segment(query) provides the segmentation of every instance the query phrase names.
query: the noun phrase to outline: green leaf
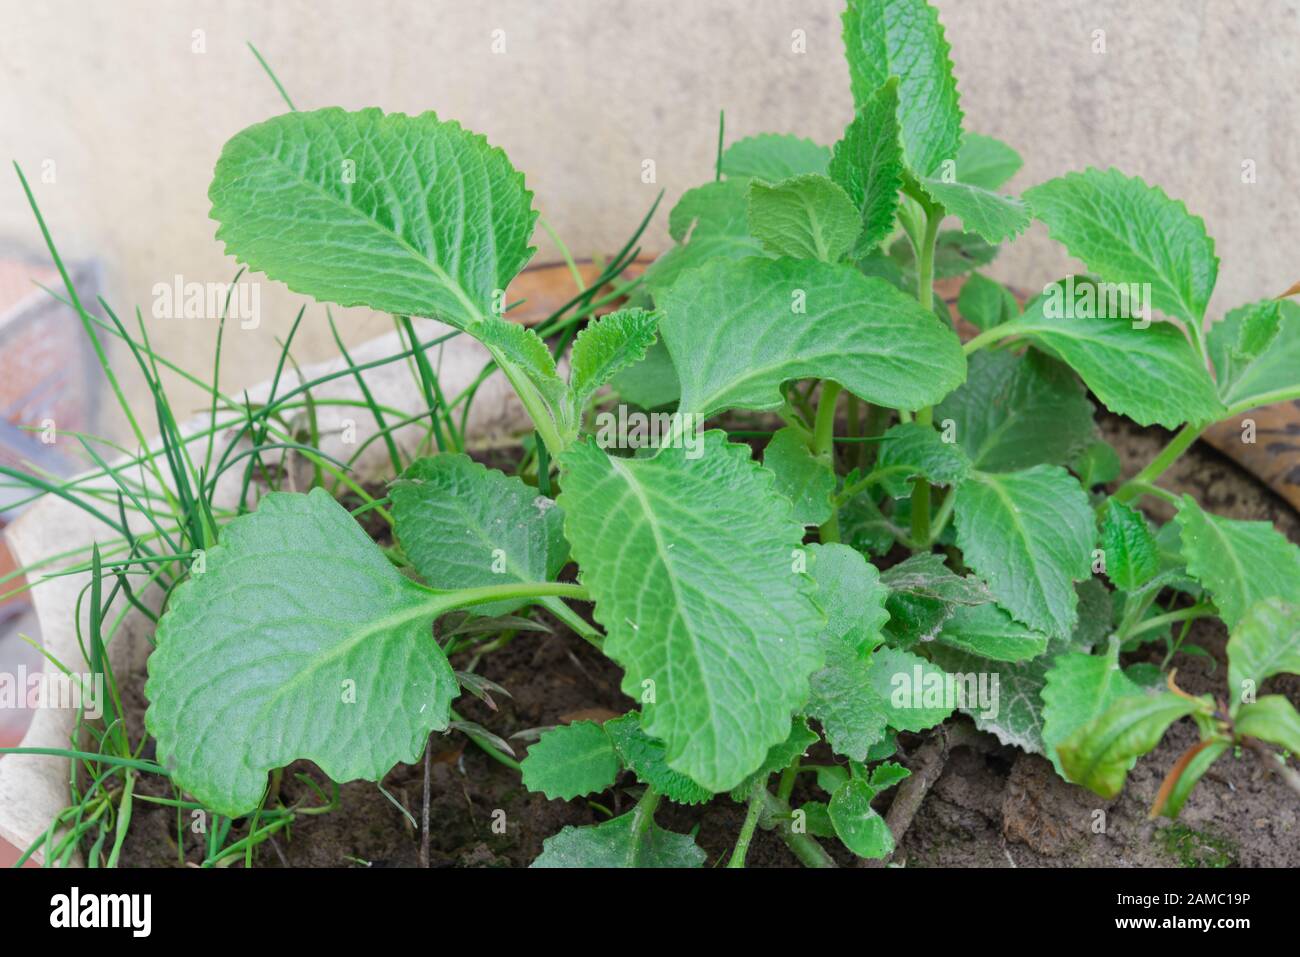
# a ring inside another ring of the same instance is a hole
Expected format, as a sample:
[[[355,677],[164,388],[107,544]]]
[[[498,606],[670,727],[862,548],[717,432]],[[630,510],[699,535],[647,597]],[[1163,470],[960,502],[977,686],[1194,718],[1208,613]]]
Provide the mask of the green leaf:
[[[1014,149],[994,137],[967,132],[963,138],[956,160],[956,176],[958,181],[988,190],[995,190],[1002,186],[1018,172],[1022,165],[1022,159]]]
[[[881,629],[889,617],[884,605],[888,592],[877,569],[858,552],[843,544],[833,543],[807,546],[814,557],[812,573],[817,584],[816,601],[826,614],[825,637],[841,641],[863,655],[881,643]]]
[[[900,731],[921,731],[939,724],[952,714],[954,707],[946,694],[947,676],[941,668],[927,660],[904,650],[883,646],[872,655],[870,681],[883,703],[889,726]]]
[[[1082,486],[1086,489],[1113,481],[1121,475],[1121,464],[1118,453],[1109,443],[1101,439],[1096,439],[1074,455],[1069,462],[1070,468],[1079,476]]]
[[[792,555],[804,536],[802,527],[791,520],[789,503],[772,486],[771,476],[750,459],[748,447],[729,444],[721,431],[705,432],[696,459],[683,448],[663,448],[653,458],[615,459],[586,441],[563,456],[565,529],[595,606],[595,618],[606,628],[605,653],[625,668],[622,690],[643,702],[643,730],[666,743],[668,765],[714,791],[729,790],[760,765],[770,747],[789,736],[791,715],[807,701],[809,675],[822,664],[818,635],[824,622],[806,591],[807,580],[792,570]]]
[[[882,280],[865,277],[852,268],[811,261],[752,259],[715,263],[687,273],[662,299],[661,331],[682,385],[681,409],[707,415],[734,408],[775,409],[784,402],[779,385],[794,378],[830,378],[865,400],[898,408],[919,408],[934,403],[959,383],[964,375],[964,360],[957,335],[916,302]]]
[[[524,180],[501,150],[489,146],[484,138],[430,112],[413,117],[371,108],[355,112],[331,109],[288,113],[244,129],[225,144],[208,193],[226,252],[301,294],[346,306],[364,306],[386,313],[435,317],[466,329],[494,314],[494,301],[536,251],[529,244],[536,216]]]
[[[730,179],[708,183],[685,192],[669,214],[669,235],[678,242],[712,235],[745,235],[748,231],[748,201],[750,182],[745,179]]]
[[[1083,785],[1107,800],[1117,796],[1129,771],[1140,756],[1153,749],[1173,722],[1198,710],[1212,711],[1212,702],[1182,697],[1169,693],[1122,697],[1106,711],[1075,732],[1057,747],[1057,753],[1068,780]]]
[[[1048,638],[1022,625],[994,603],[971,606],[955,606],[952,615],[944,624],[937,638],[941,644],[995,661],[1019,662],[1032,659],[1047,651]]]
[[[856,209],[860,211],[861,231],[857,248],[860,253],[874,249],[893,232],[903,178],[903,161],[897,117],[898,103],[897,81],[891,79],[862,104],[841,139],[833,148],[829,169],[829,176],[844,189]]]
[[[1106,573],[1115,587],[1130,592],[1155,576],[1160,566],[1157,544],[1144,516],[1139,512],[1110,498],[1106,503],[1102,518],[1101,543],[1105,558]]]
[[[1300,674],[1300,608],[1276,599],[1267,599],[1254,604],[1233,628],[1227,646],[1228,661],[1228,687],[1232,711],[1236,711],[1248,693],[1254,695],[1263,681],[1274,675],[1284,673]]]
[[[457,593],[434,594],[401,575],[350,515],[321,488],[306,495],[275,492],[263,498],[255,512],[234,519],[223,528],[221,544],[206,550],[205,568],[175,589],[157,629],[157,646],[148,661],[146,728],[157,741],[158,761],[171,772],[173,782],[216,813],[234,817],[253,811],[263,798],[268,772],[302,758],[313,761],[334,781],[379,780],[397,763],[417,761],[432,731],[447,728],[450,702],[459,693],[453,671],[430,632],[435,617],[457,606]]]
[[[1276,744],[1296,755],[1300,755],[1300,715],[1287,698],[1281,695],[1266,695],[1252,703],[1244,704],[1235,716],[1234,731],[1239,735],[1253,737]]]
[[[1232,746],[1231,740],[1224,738],[1209,739],[1194,755],[1183,769],[1159,812],[1175,820],[1195,786],[1213,763]]]
[[[749,230],[771,254],[836,263],[852,249],[860,231],[859,213],[846,192],[828,178],[818,174],[806,174],[773,184],[751,181],[749,197]]]
[[[910,770],[894,762],[885,761],[873,768],[870,775],[870,784],[878,793],[882,792],[899,783],[911,776]]]
[[[853,778],[834,793],[829,803],[829,815],[838,837],[852,852],[863,858],[878,859],[888,856],[894,849],[894,839],[883,818],[870,805],[877,792],[869,783],[859,778]]]
[[[970,472],[970,462],[962,448],[955,443],[945,442],[942,436],[931,427],[912,422],[896,424],[883,435],[874,471],[881,475],[881,484],[888,494],[896,498],[903,497],[911,492],[910,480],[918,475],[932,483],[945,486],[960,484]]]
[[[906,648],[934,640],[959,605],[975,605],[992,601],[992,596],[983,583],[972,576],[958,576],[945,565],[943,556],[932,553],[920,553],[888,569],[882,576],[882,582],[891,590],[885,606],[891,617],[886,627],[886,635],[891,645]]]
[[[674,802],[689,805],[701,804],[711,799],[714,794],[686,776],[668,767],[664,743],[645,733],[641,726],[640,712],[632,711],[618,718],[605,721],[604,728],[624,765],[631,770],[638,780]]]
[[[582,827],[566,826],[557,834],[544,840],[542,853],[530,866],[536,868],[692,868],[702,866],[706,858],[705,852],[697,846],[692,836],[663,830],[652,819],[646,820],[643,808],[638,808],[597,825]]]
[[[531,791],[544,793],[549,800],[569,799],[606,790],[614,784],[620,769],[620,762],[609,737],[601,726],[591,721],[580,721],[569,725],[557,727],[543,734],[529,749],[521,764],[523,784]]]
[[[843,19],[843,34],[854,101],[860,109],[891,76],[899,77],[900,123],[905,156],[911,169],[921,176],[934,172],[943,161],[957,157],[962,137],[962,115],[947,42],[936,11],[923,0],[849,0]]]
[[[964,182],[950,182],[931,177],[920,177],[919,182],[922,190],[948,213],[960,219],[966,232],[975,234],[991,243],[1000,243],[1016,236],[1030,224],[1029,210],[1023,201],[1015,197],[1007,196]]]
[[[999,328],[1028,336],[1069,364],[1108,408],[1142,425],[1159,424],[1172,429],[1186,422],[1207,422],[1219,418],[1224,411],[1211,378],[1182,332],[1170,323],[1156,322],[1145,328],[1135,328],[1132,321],[1115,313],[1108,307],[1070,309],[1069,302],[1089,288],[1096,290],[1095,284],[1072,277],[1029,305],[1021,317]]]
[[[1191,496],[1185,495],[1174,520],[1181,533],[1181,551],[1186,562],[1187,572],[1209,591],[1221,618],[1233,629],[1257,602],[1267,598],[1279,598],[1290,603],[1300,603],[1300,548],[1290,541],[1269,522],[1232,520],[1204,512]]]
[[[604,727],[621,761],[640,781],[674,802],[689,805],[704,803],[712,798],[713,792],[703,787],[687,776],[668,767],[666,759],[666,748],[662,742],[645,733],[641,726],[640,712],[632,711],[618,718],[607,721]]]
[[[938,405],[934,419],[943,426],[951,419],[958,444],[966,451],[974,468],[992,472],[1016,471],[1040,464],[1063,465],[1095,437],[1094,409],[1079,381],[1065,365],[1032,350],[1020,355],[1002,350],[976,353],[969,358],[967,381]]]
[[[557,418],[565,413],[568,390],[566,384],[558,376],[553,356],[545,343],[532,329],[511,321],[493,318],[477,324],[473,331],[474,335],[497,356],[518,367],[540,392]]]
[[[604,384],[645,358],[647,351],[655,341],[658,317],[642,309],[632,308],[608,314],[587,325],[577,336],[573,346],[570,377],[575,404],[580,411],[592,394]]]
[[[806,709],[808,715],[819,722],[833,751],[857,761],[866,761],[872,747],[884,739],[889,717],[884,703],[872,682],[872,655],[859,652],[843,639],[827,639],[826,644],[826,666],[811,677],[811,696]]]
[[[797,759],[803,756],[812,745],[818,742],[819,737],[809,726],[805,718],[794,719],[790,734],[786,740],[773,746],[759,768],[731,791],[731,797],[738,802],[745,802],[751,793],[754,785],[760,779],[764,781],[772,774],[788,767]]]
[[[1050,636],[1068,636],[1077,621],[1077,596],[1072,583],[1088,577],[1095,530],[1092,508],[1076,479],[1060,467],[1042,465],[1020,472],[996,474],[977,472],[957,490],[954,510],[958,545],[967,564],[987,582],[996,601],[1019,621]]]
[[[1074,653],[1058,655],[1046,673],[1044,686],[1041,693],[1043,722],[1042,735],[1046,755],[1060,774],[1065,775],[1056,749],[1078,730],[1114,706],[1121,698],[1144,694],[1144,690],[1125,675],[1118,662],[1119,642],[1113,638],[1109,650],[1103,654]]]
[[[1207,338],[1207,349],[1213,361],[1220,396],[1225,404],[1243,411],[1300,396],[1300,306],[1287,300],[1265,300],[1232,310],[1219,322],[1211,326]]]
[[[1114,283],[1150,283],[1152,304],[1159,310],[1199,327],[1217,278],[1218,260],[1202,219],[1190,214],[1185,205],[1135,177],[1128,177],[1114,169],[1103,171],[1091,168],[1042,183],[1024,193],[1036,217],[1047,224],[1051,235],[1104,281]]]
[[[680,395],[680,386],[668,349],[658,337],[648,349],[643,359],[616,374],[611,384],[622,399],[644,409],[655,409],[676,404]]]
[[[519,582],[541,582],[553,580],[568,560],[568,548],[563,533],[563,512],[521,479],[485,467],[463,454],[447,453],[415,460],[390,488],[396,535],[404,553],[426,583],[441,590]],[[480,606],[476,612],[490,616],[508,614],[528,602],[516,600]]]
[[[674,285],[684,274],[710,263],[723,260],[736,260],[765,255],[760,242],[746,232],[742,234],[711,234],[692,237],[690,242],[674,247],[654,261],[642,276],[643,284],[657,303],[662,295]]]
[[[738,140],[723,151],[721,168],[723,175],[729,178],[751,177],[773,182],[804,174],[826,174],[830,157],[829,149],[810,140],[791,135],[766,133]]]
[[[764,449],[762,464],[776,476],[775,488],[792,501],[795,520],[804,525],[820,525],[831,517],[833,510],[831,499],[836,487],[836,478],[828,463],[814,456],[799,431],[790,426],[775,432]]]
[[[1015,298],[1006,287],[978,273],[972,273],[962,286],[958,299],[957,308],[960,315],[982,331],[1014,319],[1019,315],[1019,306]]]

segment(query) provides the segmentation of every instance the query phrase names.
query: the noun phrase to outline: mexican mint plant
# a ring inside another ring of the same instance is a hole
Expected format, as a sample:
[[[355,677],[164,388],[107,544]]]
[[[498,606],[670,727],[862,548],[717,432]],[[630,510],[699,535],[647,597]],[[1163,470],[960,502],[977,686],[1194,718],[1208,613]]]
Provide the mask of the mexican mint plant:
[[[224,146],[210,190],[219,238],[242,263],[321,301],[440,321],[481,342],[533,420],[541,465],[528,483],[448,452],[413,462],[390,487],[397,548],[382,550],[327,492],[275,493],[222,529],[202,568],[172,592],[149,664],[147,724],[175,781],[213,811],[237,817],[260,807],[271,771],[310,758],[335,780],[379,780],[397,763],[417,760],[431,733],[449,728],[462,685],[432,627],[446,613],[517,616],[547,608],[616,662],[635,709],[603,724],[583,721],[544,732],[522,763],[523,785],[559,801],[594,795],[622,782],[641,794],[631,812],[550,837],[537,865],[701,865],[705,855],[692,838],[655,824],[658,802],[703,803],[724,792],[747,807],[731,864],[742,865],[756,827],[776,829],[804,864],[827,865],[826,838],[867,859],[889,855],[896,839],[873,802],[909,774],[893,757],[899,732],[927,732],[961,712],[1003,741],[1046,756],[1064,777],[1109,796],[1173,721],[1191,716],[1201,739],[1171,770],[1156,809],[1174,815],[1211,762],[1244,745],[1295,779],[1273,746],[1300,752],[1300,717],[1285,697],[1256,693],[1273,674],[1300,671],[1300,550],[1270,525],[1218,517],[1154,484],[1208,424],[1300,395],[1300,309],[1285,299],[1247,303],[1205,328],[1219,262],[1203,222],[1156,187],[1112,169],[1074,172],[1011,197],[1002,190],[1021,158],[997,139],[966,132],[946,40],[935,11],[920,0],[850,0],[842,21],[855,112],[830,148],[784,133],[745,138],[721,150],[713,179],[683,195],[668,219],[675,245],[652,266],[627,306],[551,343],[506,316],[505,288],[530,259],[536,214],[522,174],[483,138],[437,116],[328,109],[278,116],[240,132]],[[1026,305],[976,271],[1037,218],[1090,272],[1054,283]],[[1158,640],[1172,665],[1194,620],[1215,617],[1230,629],[1228,681],[1220,697],[1186,695],[1158,666],[1124,666],[1123,653]],[[1094,425],[1094,401],[1139,423],[1178,431],[1163,452],[1128,481]],[[968,272],[958,309],[977,332],[963,345],[934,281]],[[669,422],[651,449],[623,434],[629,405]],[[776,430],[729,435],[736,410],[766,414]],[[1175,519],[1159,527],[1139,509],[1147,496],[1173,504]],[[790,806],[800,774],[825,795]]]

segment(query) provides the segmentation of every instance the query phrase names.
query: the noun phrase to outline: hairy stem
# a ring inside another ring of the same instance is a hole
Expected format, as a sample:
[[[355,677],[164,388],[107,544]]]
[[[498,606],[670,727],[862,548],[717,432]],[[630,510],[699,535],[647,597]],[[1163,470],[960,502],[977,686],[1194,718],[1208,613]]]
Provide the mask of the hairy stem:
[[[766,778],[756,781],[752,789],[745,818],[731,857],[728,864],[728,868],[744,868],[746,856],[762,811],[764,806],[763,796],[766,792]]]

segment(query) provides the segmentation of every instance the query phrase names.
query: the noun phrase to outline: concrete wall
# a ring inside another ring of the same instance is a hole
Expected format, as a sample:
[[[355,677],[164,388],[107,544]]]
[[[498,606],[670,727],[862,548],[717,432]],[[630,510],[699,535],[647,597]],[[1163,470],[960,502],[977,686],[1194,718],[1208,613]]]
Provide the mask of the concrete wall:
[[[251,39],[270,60],[299,107],[375,105],[414,113],[431,107],[484,133],[526,171],[543,215],[578,255],[614,250],[652,201],[655,188],[640,181],[641,160],[653,157],[667,201],[647,240],[650,251],[666,246],[666,211],[681,191],[711,176],[718,107],[726,107],[728,138],[766,130],[793,131],[832,143],[849,117],[850,103],[839,35],[838,0],[497,0],[413,2],[90,2],[0,0],[0,155],[17,159],[28,173],[56,238],[69,256],[102,258],[110,299],[122,312],[139,303],[148,315],[153,285],[181,273],[187,280],[226,281],[235,269],[214,240],[205,192],[220,145],[241,127],[284,109],[278,95],[243,43]],[[939,0],[956,61],[968,128],[1005,138],[1027,158],[1013,190],[1088,164],[1113,165],[1161,184],[1206,219],[1224,261],[1211,312],[1216,315],[1240,301],[1280,291],[1300,276],[1291,236],[1300,211],[1296,116],[1300,101],[1300,19],[1297,0],[1101,0]],[[302,298],[269,281],[262,286],[262,327],[229,335],[223,386],[234,387],[263,378]],[[1037,226],[996,263],[996,276],[1032,288],[1062,272],[1069,262]],[[211,327],[194,320],[150,320],[159,349],[199,371],[211,364]],[[0,247],[40,253],[40,238],[12,173],[0,171]],[[299,336],[298,356],[306,362],[333,351],[322,310],[312,309]],[[346,316],[347,338],[354,342],[388,330],[388,319],[355,312]],[[807,53],[791,52],[791,32],[806,30]],[[1258,183],[1242,183],[1244,160],[1254,160]],[[179,393],[183,409],[202,401],[192,388]],[[505,53],[492,51],[493,30],[505,31]],[[204,31],[205,53],[193,52],[195,29]],[[1097,30],[1105,30],[1105,53],[1094,52]],[[541,259],[555,257],[543,234]],[[53,160],[53,183],[40,180]]]

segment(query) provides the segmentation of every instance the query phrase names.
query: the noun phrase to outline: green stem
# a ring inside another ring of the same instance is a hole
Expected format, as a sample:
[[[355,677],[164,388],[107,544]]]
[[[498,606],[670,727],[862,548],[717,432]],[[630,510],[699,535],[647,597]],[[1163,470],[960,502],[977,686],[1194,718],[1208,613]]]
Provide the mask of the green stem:
[[[956,497],[954,490],[950,489],[935,515],[928,543],[931,547],[937,541],[950,519],[954,506]]]
[[[963,346],[963,353],[968,357],[973,353],[990,344],[1020,333],[1019,329],[1014,322],[1008,322],[985,330],[968,341]]]
[[[944,217],[942,211],[936,208],[927,208],[925,228],[920,249],[916,249],[917,273],[917,294],[919,302],[928,313],[933,309],[934,256],[939,225]],[[931,489],[927,480],[919,478],[914,481],[911,502],[911,527],[913,540],[918,543],[928,543],[931,538],[930,527]],[[926,407],[917,411],[915,418],[916,423],[926,428],[932,427],[933,417],[932,408]]]
[[[633,866],[639,866],[640,851],[646,835],[653,824],[654,813],[660,800],[661,796],[653,787],[647,787],[633,811],[632,838],[631,846],[629,850],[629,863]]]
[[[1195,426],[1189,423],[1182,428],[1162,451],[1142,470],[1118,489],[1114,496],[1116,502],[1125,503],[1137,496],[1142,486],[1151,484],[1171,466],[1190,446],[1201,434],[1205,426]]]
[[[1143,621],[1120,636],[1123,641],[1148,632],[1160,630],[1167,625],[1183,621],[1187,621],[1216,614],[1214,606],[1208,603],[1199,603],[1188,608],[1152,617]]]
[[[791,808],[785,801],[773,796],[765,788],[760,796],[763,800],[763,809],[766,819],[775,827],[790,850],[804,866],[815,868],[833,868],[837,866],[835,862],[812,836],[794,831]]]
[[[762,796],[766,793],[766,776],[756,781],[752,789],[745,818],[727,868],[744,868],[747,854],[751,841],[765,803]]]
[[[815,457],[834,473],[834,431],[836,404],[843,387],[835,382],[826,379],[823,383],[815,418],[811,449]],[[834,508],[830,517],[819,528],[820,542],[827,543],[838,542],[840,538],[838,518],[838,511]]]

